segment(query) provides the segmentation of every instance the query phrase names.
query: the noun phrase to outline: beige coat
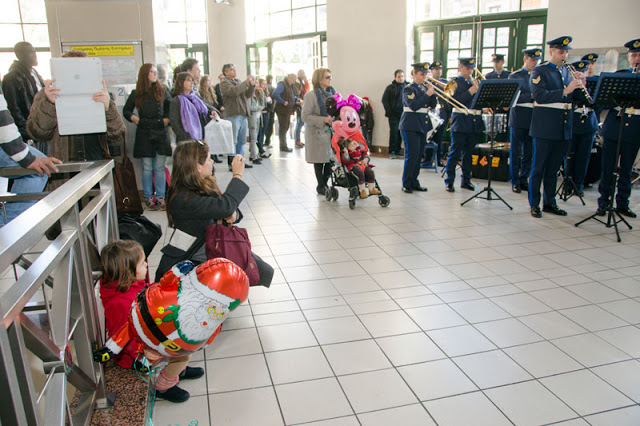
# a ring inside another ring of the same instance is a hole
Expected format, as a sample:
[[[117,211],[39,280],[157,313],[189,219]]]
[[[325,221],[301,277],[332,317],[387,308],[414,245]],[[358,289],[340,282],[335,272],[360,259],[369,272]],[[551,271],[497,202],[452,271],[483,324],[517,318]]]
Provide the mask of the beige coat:
[[[331,142],[331,133],[329,128],[324,121],[324,117],[320,115],[320,110],[315,91],[311,90],[305,94],[303,102],[301,117],[306,126],[305,133],[305,155],[307,163],[326,163],[330,162]]]

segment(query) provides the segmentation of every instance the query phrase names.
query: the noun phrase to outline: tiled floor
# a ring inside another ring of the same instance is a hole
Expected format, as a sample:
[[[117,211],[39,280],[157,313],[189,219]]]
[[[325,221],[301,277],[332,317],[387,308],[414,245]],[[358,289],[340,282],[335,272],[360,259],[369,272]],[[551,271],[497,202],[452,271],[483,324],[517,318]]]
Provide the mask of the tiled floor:
[[[187,425],[195,419],[199,425],[274,425],[310,423],[332,425],[534,425],[556,423],[568,425],[640,425],[640,231],[622,230],[623,243],[616,243],[614,231],[592,221],[577,228],[573,224],[594,211],[596,192],[588,189],[585,208],[575,199],[559,204],[570,212],[564,219],[548,215],[536,220],[530,216],[525,194],[513,194],[506,183],[495,183],[496,190],[515,208],[511,211],[499,201],[478,200],[459,206],[471,193],[456,186],[455,194],[446,193],[439,174],[423,169],[420,180],[430,191],[410,195],[400,192],[401,161],[375,158],[377,180],[392,204],[382,209],[376,199],[358,200],[356,210],[349,210],[346,190],[340,189],[340,200],[330,203],[315,195],[313,168],[304,162],[304,151],[296,149],[293,153],[275,156],[244,174],[251,191],[241,207],[254,250],[277,269],[271,289],[252,288],[248,302],[229,319],[212,345],[193,359],[208,371],[204,379],[184,385],[193,395],[186,404],[155,403],[154,425]],[[218,167],[218,177],[223,189],[231,176],[224,167]],[[149,260],[153,271],[159,260],[160,243]],[[147,215],[166,226],[164,214],[154,211]],[[631,207],[639,210],[640,197],[633,193]]]

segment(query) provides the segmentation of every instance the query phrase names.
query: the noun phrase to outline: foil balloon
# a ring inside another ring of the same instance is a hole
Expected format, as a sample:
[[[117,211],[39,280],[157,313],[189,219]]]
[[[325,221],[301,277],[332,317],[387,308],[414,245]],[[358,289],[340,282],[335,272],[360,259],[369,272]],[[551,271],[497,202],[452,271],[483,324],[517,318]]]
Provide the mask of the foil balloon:
[[[151,349],[161,356],[182,356],[199,350],[211,343],[220,331],[222,324],[237,307],[247,299],[249,291],[249,281],[244,271],[231,261],[217,257],[197,266],[188,261],[177,264],[163,276],[159,283],[154,284],[139,293],[132,305],[128,321],[108,340],[104,347],[94,352],[94,359],[98,362],[106,362],[119,353],[131,339],[136,339],[140,345],[140,349]]]
[[[336,113],[339,115],[332,124],[334,134],[343,139],[352,139],[354,134],[359,133],[360,125],[360,121],[358,112],[361,106],[361,100],[354,94],[349,95],[347,100],[341,98],[339,94],[335,94],[336,104]]]

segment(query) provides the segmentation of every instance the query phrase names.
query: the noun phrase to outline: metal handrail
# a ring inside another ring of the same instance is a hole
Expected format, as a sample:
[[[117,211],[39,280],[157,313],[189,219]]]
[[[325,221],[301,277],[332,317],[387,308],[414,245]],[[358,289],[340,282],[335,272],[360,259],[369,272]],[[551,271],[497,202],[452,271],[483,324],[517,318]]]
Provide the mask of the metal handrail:
[[[94,284],[89,257],[89,239],[95,242],[99,249],[118,237],[117,222],[112,174],[113,160],[88,163],[72,163],[58,166],[60,173],[78,173],[50,194],[40,194],[43,198],[0,230],[0,272],[16,264],[26,267],[24,272],[0,299],[0,386],[9,401],[0,405],[0,424],[89,424],[94,408],[108,406],[102,367],[92,361],[92,350],[102,344],[102,335],[94,291]],[[25,307],[39,289],[50,286],[54,282],[49,308],[43,313],[47,319],[46,331],[35,324],[26,313]],[[56,223],[60,223],[60,234],[40,252],[34,260],[24,261],[23,254],[42,242],[45,231]],[[46,378],[45,387],[40,390],[35,389],[31,367],[27,360],[28,351],[42,360]],[[79,402],[73,413],[66,398],[67,381],[80,393]],[[1,169],[0,176],[14,177],[33,173],[24,169]],[[44,405],[44,416],[39,412],[38,404],[42,398]],[[16,199],[2,196],[0,202]]]

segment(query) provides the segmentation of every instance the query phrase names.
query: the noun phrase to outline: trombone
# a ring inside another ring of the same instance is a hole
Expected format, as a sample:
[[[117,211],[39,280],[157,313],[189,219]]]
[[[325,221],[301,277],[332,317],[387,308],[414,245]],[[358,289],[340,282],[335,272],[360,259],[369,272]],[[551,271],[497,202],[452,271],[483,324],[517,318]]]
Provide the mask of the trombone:
[[[431,77],[427,76],[425,82],[426,84],[430,84],[434,89],[436,93],[436,96],[446,102],[450,105],[456,108],[463,110],[464,114],[467,115],[469,114],[469,110],[465,105],[453,98],[453,96],[449,93],[448,93],[447,89],[451,83],[446,84],[435,79]]]

